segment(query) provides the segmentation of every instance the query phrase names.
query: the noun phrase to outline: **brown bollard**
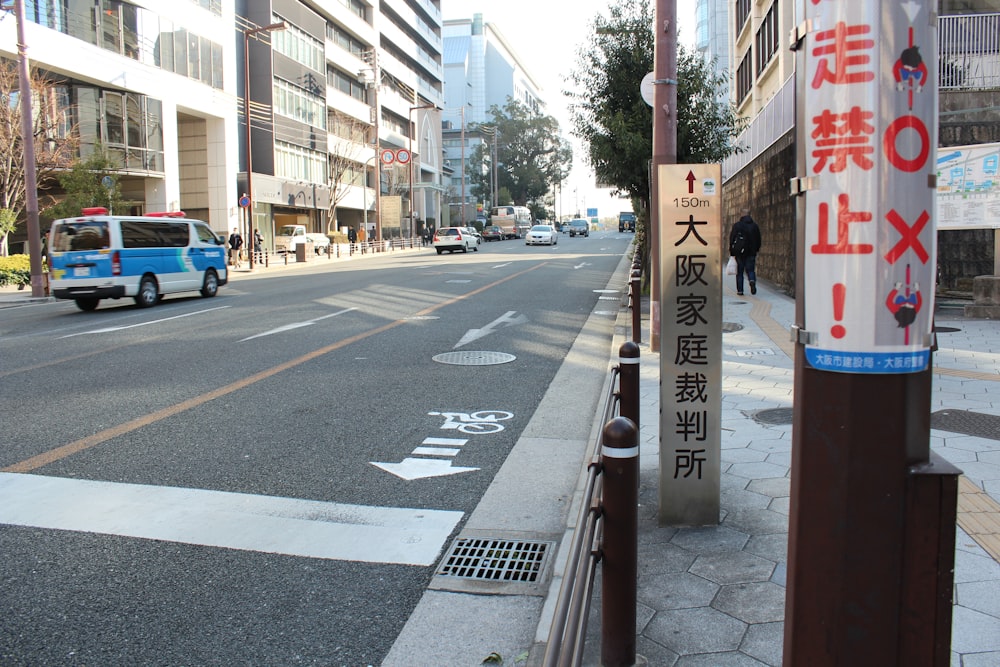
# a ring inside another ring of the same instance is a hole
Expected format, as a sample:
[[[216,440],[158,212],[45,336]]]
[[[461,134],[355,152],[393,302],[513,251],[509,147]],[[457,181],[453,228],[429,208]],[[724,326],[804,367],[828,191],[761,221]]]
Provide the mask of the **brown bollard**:
[[[637,541],[638,509],[638,431],[635,423],[625,417],[616,417],[604,425],[602,436],[603,491],[602,513],[604,526],[603,537],[601,648],[601,663],[603,667],[631,667],[636,664]]]
[[[637,343],[641,342],[641,311],[642,307],[641,300],[641,269],[633,269],[631,274],[630,285],[632,316],[632,340]]]
[[[638,429],[640,424],[640,402],[639,395],[640,373],[640,349],[637,343],[632,341],[627,341],[619,347],[619,407],[618,414],[629,419]]]

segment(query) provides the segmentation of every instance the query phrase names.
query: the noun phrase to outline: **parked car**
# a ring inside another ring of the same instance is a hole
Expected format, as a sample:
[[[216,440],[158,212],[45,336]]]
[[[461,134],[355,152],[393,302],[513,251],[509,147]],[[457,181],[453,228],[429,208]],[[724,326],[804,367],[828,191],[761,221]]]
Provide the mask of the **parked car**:
[[[553,226],[547,225],[534,225],[527,233],[525,237],[526,241],[526,245],[557,245],[558,234]]]
[[[463,229],[465,229],[476,238],[477,244],[482,242],[482,236],[480,232],[476,228],[471,226],[468,226]]]
[[[589,221],[582,219],[574,219],[569,222],[569,233],[571,237],[579,235],[589,237]]]
[[[469,232],[467,228],[461,227],[448,227],[436,230],[433,237],[433,245],[440,256],[446,249],[450,254],[456,251],[467,252],[470,248],[478,252],[478,241],[477,237]]]
[[[504,239],[504,234],[502,230],[499,226],[485,226],[481,234],[483,241],[498,241]]]

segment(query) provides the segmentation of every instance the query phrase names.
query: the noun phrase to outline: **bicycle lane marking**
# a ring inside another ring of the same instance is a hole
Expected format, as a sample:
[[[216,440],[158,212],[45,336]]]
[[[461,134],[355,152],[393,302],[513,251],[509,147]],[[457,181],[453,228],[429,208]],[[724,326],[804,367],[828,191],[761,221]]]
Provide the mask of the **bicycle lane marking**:
[[[308,362],[326,354],[340,349],[408,323],[410,319],[399,319],[323,347],[226,385],[113,427],[106,429],[6,467],[0,468],[0,472],[24,473],[32,471],[136,430],[203,405],[218,398],[225,396]],[[467,299],[545,266],[549,262],[542,262],[537,265],[497,280],[467,293],[428,307],[408,317],[420,317]]]

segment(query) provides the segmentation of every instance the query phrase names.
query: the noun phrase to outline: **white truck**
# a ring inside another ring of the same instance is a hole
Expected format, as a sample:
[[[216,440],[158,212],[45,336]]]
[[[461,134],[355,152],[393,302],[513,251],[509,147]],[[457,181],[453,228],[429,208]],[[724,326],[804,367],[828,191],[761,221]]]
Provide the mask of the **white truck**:
[[[305,225],[294,224],[285,225],[278,229],[275,238],[275,251],[281,253],[295,253],[299,244],[312,243],[316,254],[325,254],[330,244],[330,240],[326,235],[318,233],[307,233]]]

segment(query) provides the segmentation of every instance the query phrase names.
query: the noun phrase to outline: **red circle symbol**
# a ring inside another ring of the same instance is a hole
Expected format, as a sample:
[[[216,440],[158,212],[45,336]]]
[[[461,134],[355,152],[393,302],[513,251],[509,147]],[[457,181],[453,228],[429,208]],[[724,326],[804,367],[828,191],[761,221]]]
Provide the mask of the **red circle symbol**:
[[[906,172],[915,172],[925,165],[929,156],[930,146],[929,134],[923,122],[916,116],[908,115],[896,119],[890,124],[885,133],[883,141],[883,146],[887,157],[892,165]],[[899,154],[896,148],[897,140],[901,131],[908,128],[914,130],[918,133],[921,143],[919,154],[914,159],[908,159]]]
[[[391,149],[383,149],[380,156],[381,162],[385,165],[390,165],[394,162],[395,158],[395,152]]]
[[[410,152],[406,149],[400,149],[395,152],[395,160],[401,164],[409,164],[411,157]]]

